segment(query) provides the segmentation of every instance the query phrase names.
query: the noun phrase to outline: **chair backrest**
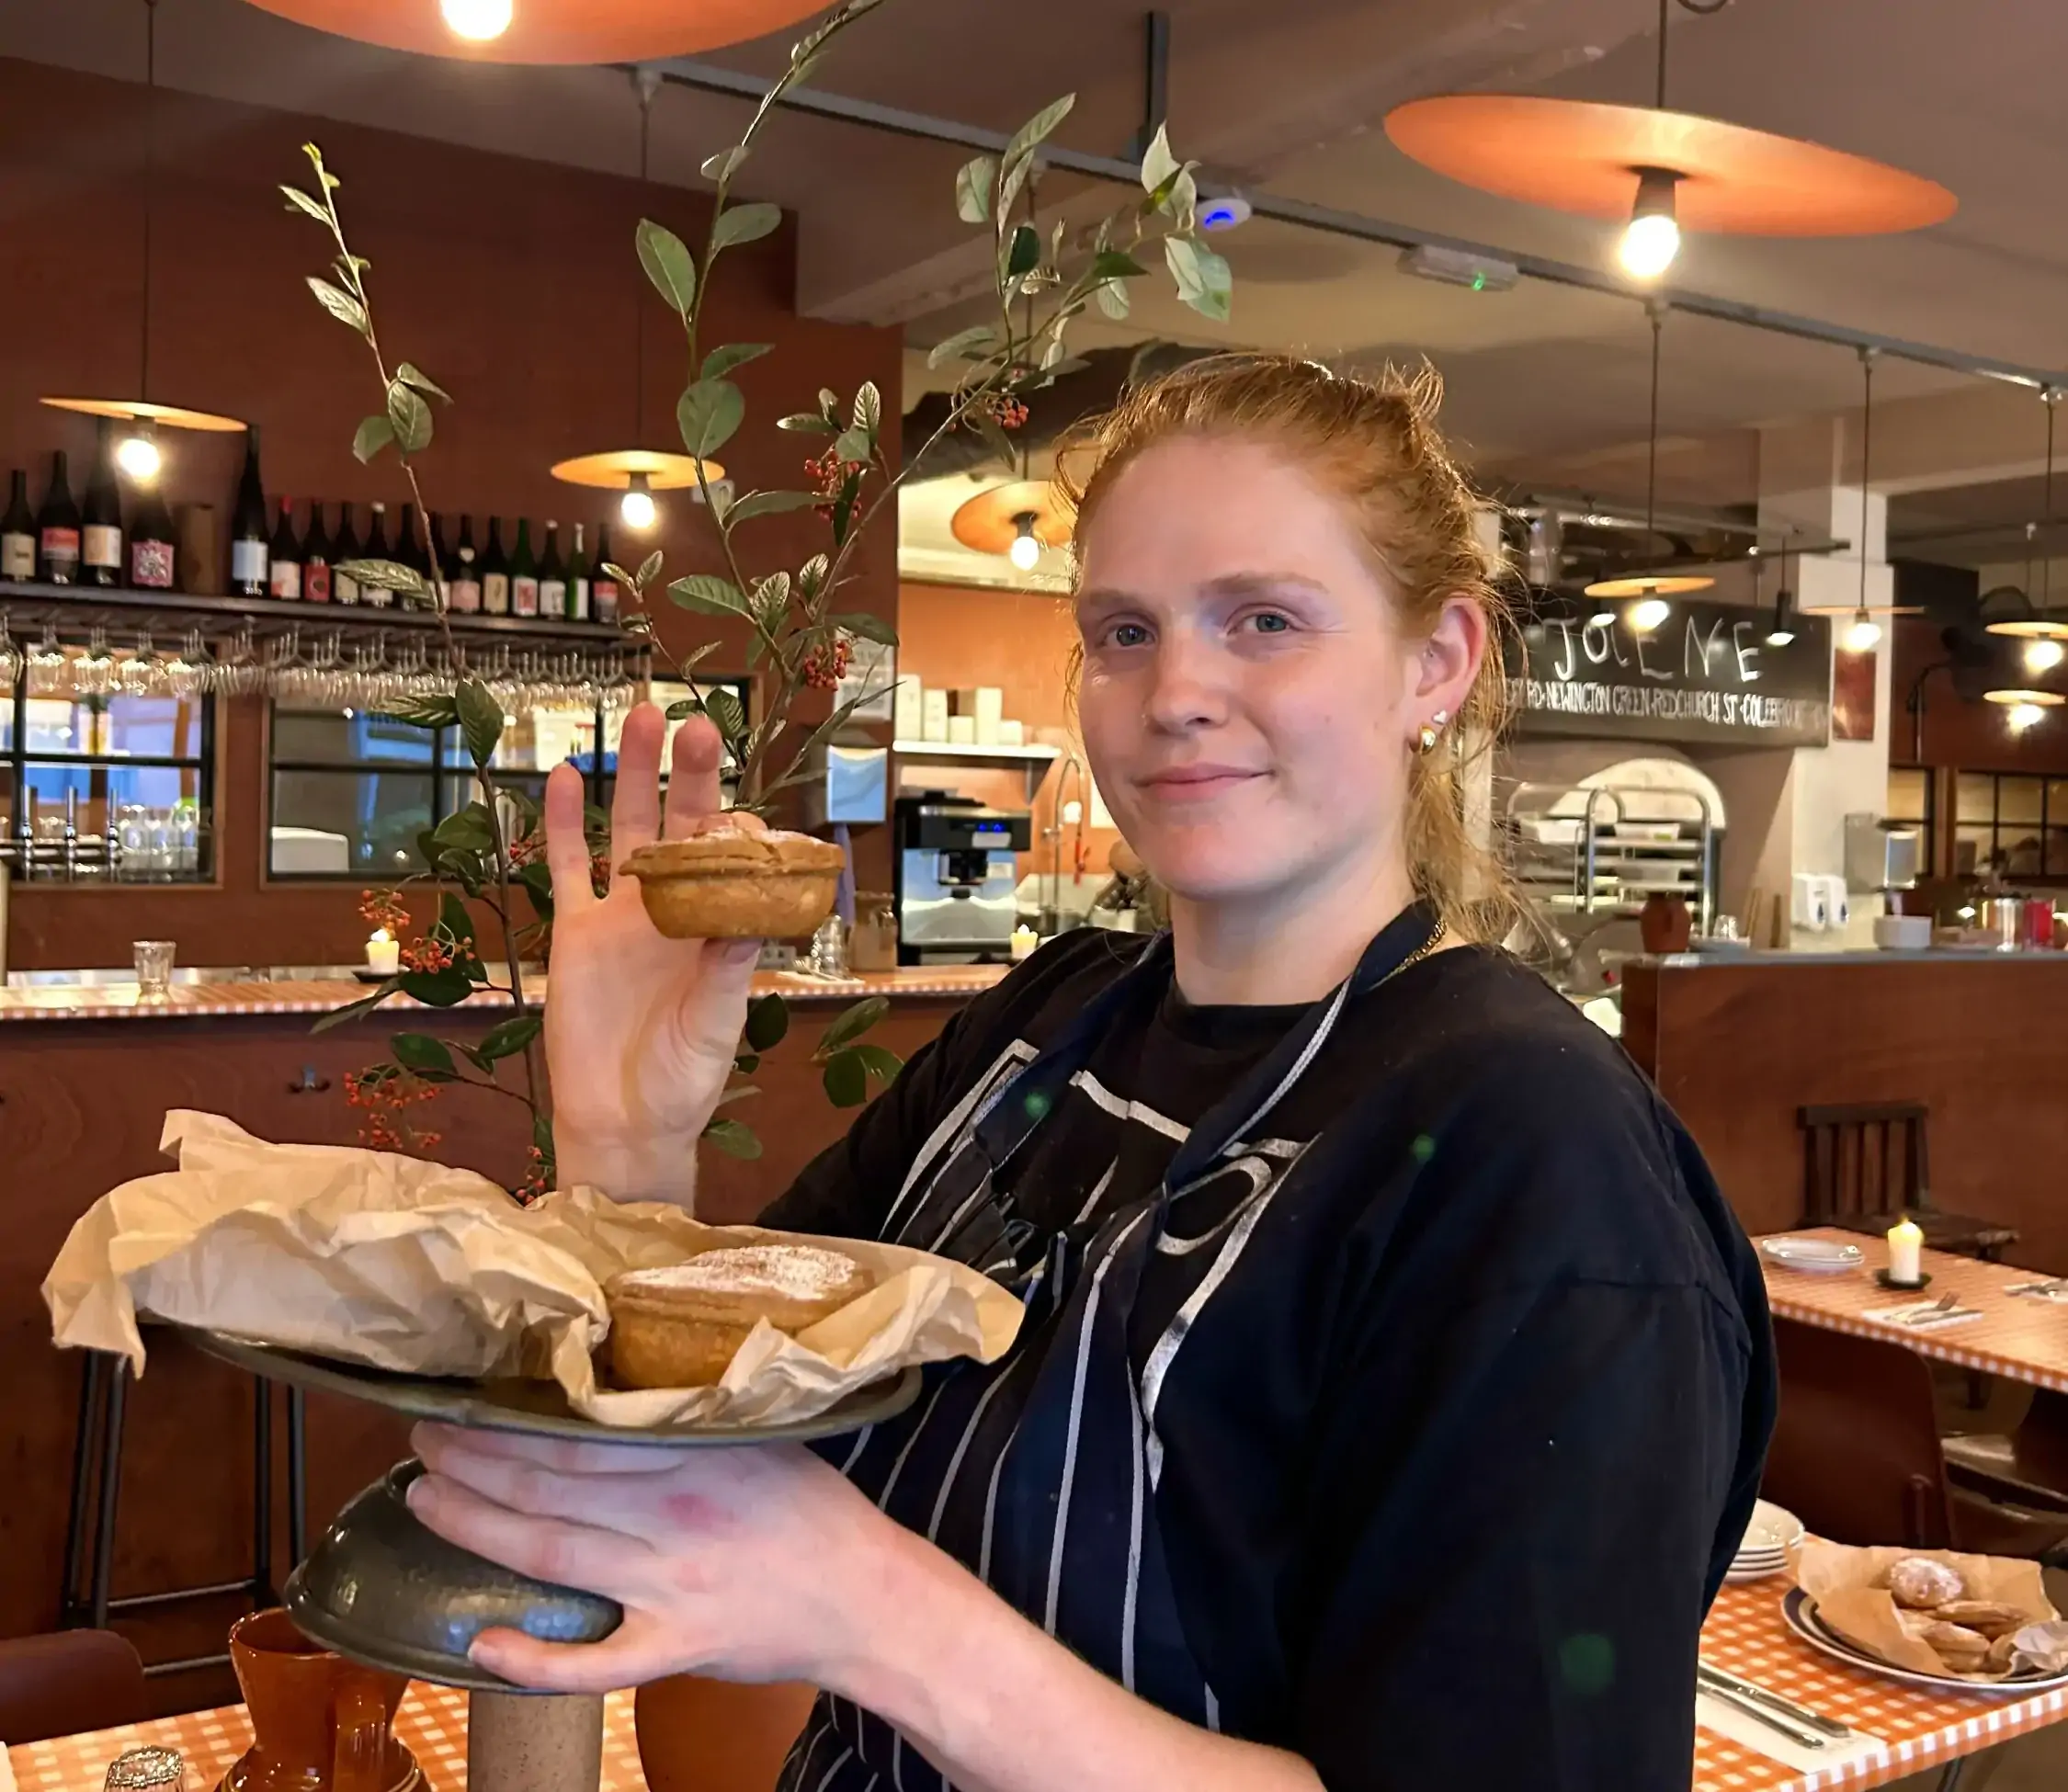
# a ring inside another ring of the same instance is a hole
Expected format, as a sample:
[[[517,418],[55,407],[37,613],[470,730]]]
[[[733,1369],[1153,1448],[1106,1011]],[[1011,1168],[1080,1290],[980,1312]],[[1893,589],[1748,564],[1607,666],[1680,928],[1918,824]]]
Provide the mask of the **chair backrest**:
[[[1798,1115],[1804,1140],[1804,1220],[1809,1225],[1850,1218],[1897,1218],[1906,1209],[1930,1209],[1926,1106],[1916,1101],[1801,1107]]]
[[[141,1721],[148,1713],[142,1663],[135,1649],[122,1637],[107,1630],[78,1629],[0,1640],[0,1743],[13,1745]]]
[[[642,1764],[650,1792],[773,1792],[785,1756],[805,1725],[817,1694],[812,1686],[793,1684],[745,1684],[682,1674],[642,1686],[636,1696],[635,1718]]]
[[[1929,1371],[1922,1358],[1898,1342],[1855,1336],[1778,1317],[1774,1321],[1780,1375],[1779,1408],[1763,1483],[1767,1497],[1790,1509],[1814,1534],[1848,1545],[1942,1548],[1954,1547],[1953,1521]]]

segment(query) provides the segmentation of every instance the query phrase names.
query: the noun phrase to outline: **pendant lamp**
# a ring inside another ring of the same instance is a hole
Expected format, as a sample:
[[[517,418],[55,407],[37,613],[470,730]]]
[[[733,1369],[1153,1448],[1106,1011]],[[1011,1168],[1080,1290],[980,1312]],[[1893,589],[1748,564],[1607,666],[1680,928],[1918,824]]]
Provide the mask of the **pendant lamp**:
[[[987,489],[957,508],[949,522],[956,540],[977,551],[1006,555],[1018,571],[1031,572],[1039,565],[1042,549],[1066,546],[1073,534],[1072,519],[1048,482],[1021,479]]]
[[[1700,574],[1643,574],[1598,580],[1584,587],[1585,595],[1600,600],[1633,598],[1626,614],[1630,626],[1638,633],[1650,633],[1671,614],[1667,597],[1711,587],[1715,580]],[[1660,387],[1660,354],[1664,308],[1654,303],[1648,306],[1652,334],[1645,531],[1648,539],[1654,534]],[[1604,626],[1614,619],[1611,609],[1597,609],[1590,621]]]
[[[2041,392],[2047,421],[2043,508],[2043,523],[2038,530],[2028,525],[2027,615],[1986,623],[1986,633],[2024,639],[2027,643],[2022,655],[2027,671],[2037,674],[2051,670],[2068,657],[2068,620],[2051,607],[2051,559],[2049,546],[2053,520],[2053,492],[2055,411],[2061,393],[2051,386]],[[2040,592],[2037,608],[2032,610],[2031,546],[2036,534],[2039,539]]]
[[[822,0],[249,0],[263,10],[316,29],[392,50],[509,63],[589,64],[637,62],[702,51],[758,38],[822,11]]]
[[[1839,641],[1841,652],[1870,652],[1879,643],[1884,631],[1877,617],[1922,614],[1917,607],[1870,604],[1868,595],[1869,561],[1867,544],[1870,489],[1871,412],[1872,377],[1877,350],[1866,346],[1858,350],[1863,371],[1861,510],[1856,547],[1859,564],[1859,591],[1854,606],[1804,606],[1804,613],[1849,618]]]
[[[1783,647],[1792,642],[1796,637],[1798,614],[1795,595],[1788,581],[1789,542],[1792,536],[1791,530],[1784,536],[1778,587],[1777,591],[1772,617],[1765,641],[1768,646]]]
[[[155,481],[163,464],[157,433],[160,426],[204,432],[235,433],[246,427],[242,421],[226,416],[153,403],[149,400],[153,219],[155,178],[155,27],[157,0],[143,0],[146,16],[145,183],[142,239],[141,355],[137,398],[46,396],[40,402],[50,407],[126,422],[132,425],[119,440],[116,451],[118,464],[132,481],[145,485]]]
[[[659,491],[698,487],[704,482],[714,482],[725,475],[721,463],[681,454],[636,448],[594,453],[562,460],[551,467],[551,476],[560,482],[620,492],[619,516],[625,527],[641,533],[653,528],[660,514],[652,494]],[[643,437],[645,292],[642,281],[636,283],[634,345],[635,348],[635,439]],[[651,106],[660,80],[652,71],[633,71],[633,85],[642,106],[640,177],[642,189],[648,182]]]
[[[1956,210],[1956,196],[1937,183],[1876,162],[1805,141],[1665,108],[1668,0],[1659,0],[1657,82],[1652,108],[1518,95],[1466,94],[1429,96],[1397,107],[1385,119],[1386,134],[1399,150],[1437,172],[1481,190],[1575,215],[1626,221],[1617,256],[1625,272],[1638,281],[1659,278],[1676,257],[1682,231],[1780,236],[1861,235],[1903,232],[1940,222]]]

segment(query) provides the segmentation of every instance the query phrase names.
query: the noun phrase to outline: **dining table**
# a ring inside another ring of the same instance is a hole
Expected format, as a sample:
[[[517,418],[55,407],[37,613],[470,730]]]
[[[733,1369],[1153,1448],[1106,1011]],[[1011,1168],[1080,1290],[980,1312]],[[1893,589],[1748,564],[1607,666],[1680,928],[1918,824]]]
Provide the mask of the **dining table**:
[[[1926,1250],[1920,1265],[1929,1282],[1915,1293],[1890,1289],[1874,1279],[1888,1265],[1886,1241],[1822,1227],[1773,1235],[1859,1248],[1859,1266],[1833,1273],[1786,1267],[1760,1253],[1769,1304],[1777,1316],[1839,1332],[1901,1342],[1920,1355],[2068,1394],[2068,1284],[2029,1270]],[[1950,1296],[1960,1310],[1976,1316],[1919,1325],[1895,1322],[1886,1314]],[[2012,1292],[2050,1288],[2056,1292]]]
[[[1723,1587],[1700,1636],[1702,1661],[1854,1729],[1861,1739],[1826,1763],[1807,1765],[1741,1717],[1732,1720],[1707,1701],[1698,1706],[1692,1792],[1818,1792],[1826,1787],[1872,1787],[1937,1768],[1953,1770],[1972,1754],[2068,1718],[2068,1689],[2006,1696],[1912,1687],[1819,1653],[1790,1631],[1780,1614],[1787,1577]],[[128,1748],[153,1745],[180,1750],[186,1764],[185,1792],[210,1792],[251,1742],[251,1727],[243,1707],[231,1707],[14,1746],[2,1756],[19,1792],[101,1792],[108,1765]],[[422,1767],[425,1792],[466,1792],[467,1694],[413,1681],[397,1713],[396,1733]],[[632,1693],[620,1691],[607,1697],[600,1792],[647,1792],[634,1730]]]

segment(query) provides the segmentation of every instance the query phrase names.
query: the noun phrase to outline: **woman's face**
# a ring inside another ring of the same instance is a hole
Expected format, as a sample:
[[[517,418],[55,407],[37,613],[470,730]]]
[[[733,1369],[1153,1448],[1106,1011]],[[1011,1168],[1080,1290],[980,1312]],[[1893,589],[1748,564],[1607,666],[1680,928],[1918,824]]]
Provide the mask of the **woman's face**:
[[[1484,622],[1476,605],[1451,603],[1429,639],[1404,638],[1386,581],[1358,537],[1349,507],[1267,446],[1242,441],[1183,437],[1145,450],[1119,475],[1082,535],[1078,620],[1084,649],[1079,719],[1095,778],[1119,828],[1164,886],[1189,902],[1244,902],[1329,887],[1358,887],[1401,862],[1410,743],[1437,712],[1460,709],[1484,647]]]

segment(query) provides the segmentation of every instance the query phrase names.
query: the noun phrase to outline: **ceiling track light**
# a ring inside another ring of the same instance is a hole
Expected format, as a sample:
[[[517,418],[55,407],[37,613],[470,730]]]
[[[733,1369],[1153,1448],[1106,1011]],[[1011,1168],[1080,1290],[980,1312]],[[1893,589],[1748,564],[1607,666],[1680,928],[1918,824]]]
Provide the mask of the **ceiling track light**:
[[[2028,521],[2025,531],[2027,547],[2024,606],[2025,614],[1985,624],[1985,633],[2027,639],[2032,645],[2026,650],[2025,662],[2028,669],[2041,672],[2060,663],[2064,654],[2061,644],[2068,641],[2068,618],[2053,613],[2051,604],[2051,561],[2045,543],[2053,524],[2053,482],[2055,454],[2055,411],[2062,393],[2051,385],[2040,393],[2046,411],[2046,444],[2042,524]],[[2037,606],[2032,599],[2034,544],[2038,544],[2040,594]]]
[[[1840,640],[1841,651],[1857,653],[1869,652],[1881,641],[1883,630],[1876,617],[1922,614],[1918,607],[1869,603],[1868,538],[1870,509],[1870,460],[1872,432],[1872,375],[1878,349],[1865,346],[1858,350],[1863,372],[1863,393],[1861,443],[1860,515],[1856,544],[1859,571],[1858,598],[1852,606],[1804,606],[1803,614],[1850,617],[1850,621]]]

